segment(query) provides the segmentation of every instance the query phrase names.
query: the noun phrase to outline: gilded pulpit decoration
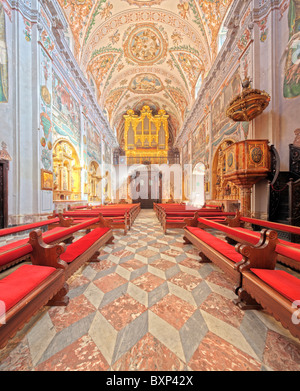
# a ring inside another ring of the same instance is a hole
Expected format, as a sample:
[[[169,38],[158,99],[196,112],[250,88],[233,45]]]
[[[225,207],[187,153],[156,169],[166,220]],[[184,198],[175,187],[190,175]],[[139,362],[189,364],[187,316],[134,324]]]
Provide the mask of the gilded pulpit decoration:
[[[152,111],[149,106],[143,106],[140,113],[140,116],[136,115],[133,110],[128,110],[126,115],[124,115],[125,123],[125,130],[124,135],[125,145],[124,149],[126,154],[128,164],[141,164],[146,163],[157,164],[167,163],[169,134],[168,127],[168,119],[169,117],[164,110],[159,110],[158,114],[153,116]]]
[[[0,160],[4,160],[11,161],[12,159],[8,152],[7,151],[7,144],[4,142],[2,142],[1,145],[2,149],[0,151]]]
[[[251,190],[254,184],[267,176],[270,170],[270,155],[268,143],[268,140],[246,140],[232,144],[223,151],[225,159],[224,175],[224,179],[232,182],[241,189],[241,213],[245,216],[250,216],[251,212]]]
[[[229,104],[226,111],[226,115],[234,121],[236,122],[245,121],[250,121],[252,120],[263,112],[269,104],[270,100],[270,96],[265,91],[261,91],[257,89],[252,89],[251,87],[249,78],[247,78],[243,81],[242,86],[243,88],[241,93],[234,97]]]

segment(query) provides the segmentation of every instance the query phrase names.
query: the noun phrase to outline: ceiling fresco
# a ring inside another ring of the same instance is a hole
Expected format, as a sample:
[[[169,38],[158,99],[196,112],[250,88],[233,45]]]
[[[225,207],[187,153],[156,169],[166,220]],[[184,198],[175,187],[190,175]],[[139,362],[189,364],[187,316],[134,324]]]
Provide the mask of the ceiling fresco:
[[[203,80],[210,69],[217,54],[217,39],[220,28],[232,0],[62,0],[58,0],[66,18],[73,41],[73,54],[94,90],[100,107],[106,114],[111,127],[117,131],[118,139],[122,145],[123,115],[130,109],[139,110],[145,102],[156,111],[163,108],[170,117],[170,136],[173,140],[179,131],[196,98],[195,88],[200,77]]]

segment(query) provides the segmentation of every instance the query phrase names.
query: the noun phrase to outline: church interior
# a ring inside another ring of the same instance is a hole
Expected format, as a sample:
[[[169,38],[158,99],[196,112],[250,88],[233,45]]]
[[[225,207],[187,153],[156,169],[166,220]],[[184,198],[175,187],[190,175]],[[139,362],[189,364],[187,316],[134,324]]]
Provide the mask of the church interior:
[[[0,0],[0,234],[0,371],[191,371],[211,371],[281,372],[300,370],[300,168],[300,0]]]

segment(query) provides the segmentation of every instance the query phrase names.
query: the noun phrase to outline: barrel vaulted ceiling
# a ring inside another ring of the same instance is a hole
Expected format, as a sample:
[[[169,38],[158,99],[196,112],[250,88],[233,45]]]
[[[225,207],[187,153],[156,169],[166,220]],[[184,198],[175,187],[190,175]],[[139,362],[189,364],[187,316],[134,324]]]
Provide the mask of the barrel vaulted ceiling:
[[[196,98],[195,89],[200,76],[202,80],[208,72],[217,54],[217,37],[225,15],[233,0],[62,0],[58,0],[67,20],[73,43],[73,53],[82,70],[94,89],[100,107],[106,114],[112,129],[116,129],[119,141],[122,146],[123,132],[123,116],[130,108],[139,111],[144,104],[150,105],[155,115],[159,109],[164,109],[170,117],[169,121],[171,138],[175,138]]]

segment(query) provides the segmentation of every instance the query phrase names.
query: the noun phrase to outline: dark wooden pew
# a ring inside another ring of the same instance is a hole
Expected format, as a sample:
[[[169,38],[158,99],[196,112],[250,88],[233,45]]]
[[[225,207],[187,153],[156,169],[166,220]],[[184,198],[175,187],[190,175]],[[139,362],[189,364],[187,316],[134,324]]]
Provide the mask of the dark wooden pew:
[[[66,283],[64,269],[65,265],[61,263],[58,268],[40,266],[38,265],[22,265],[17,269],[7,276],[0,280],[0,349],[5,347],[10,338],[12,338],[44,305],[55,306],[64,306],[68,304],[68,297],[65,296],[68,291],[68,286]]]

